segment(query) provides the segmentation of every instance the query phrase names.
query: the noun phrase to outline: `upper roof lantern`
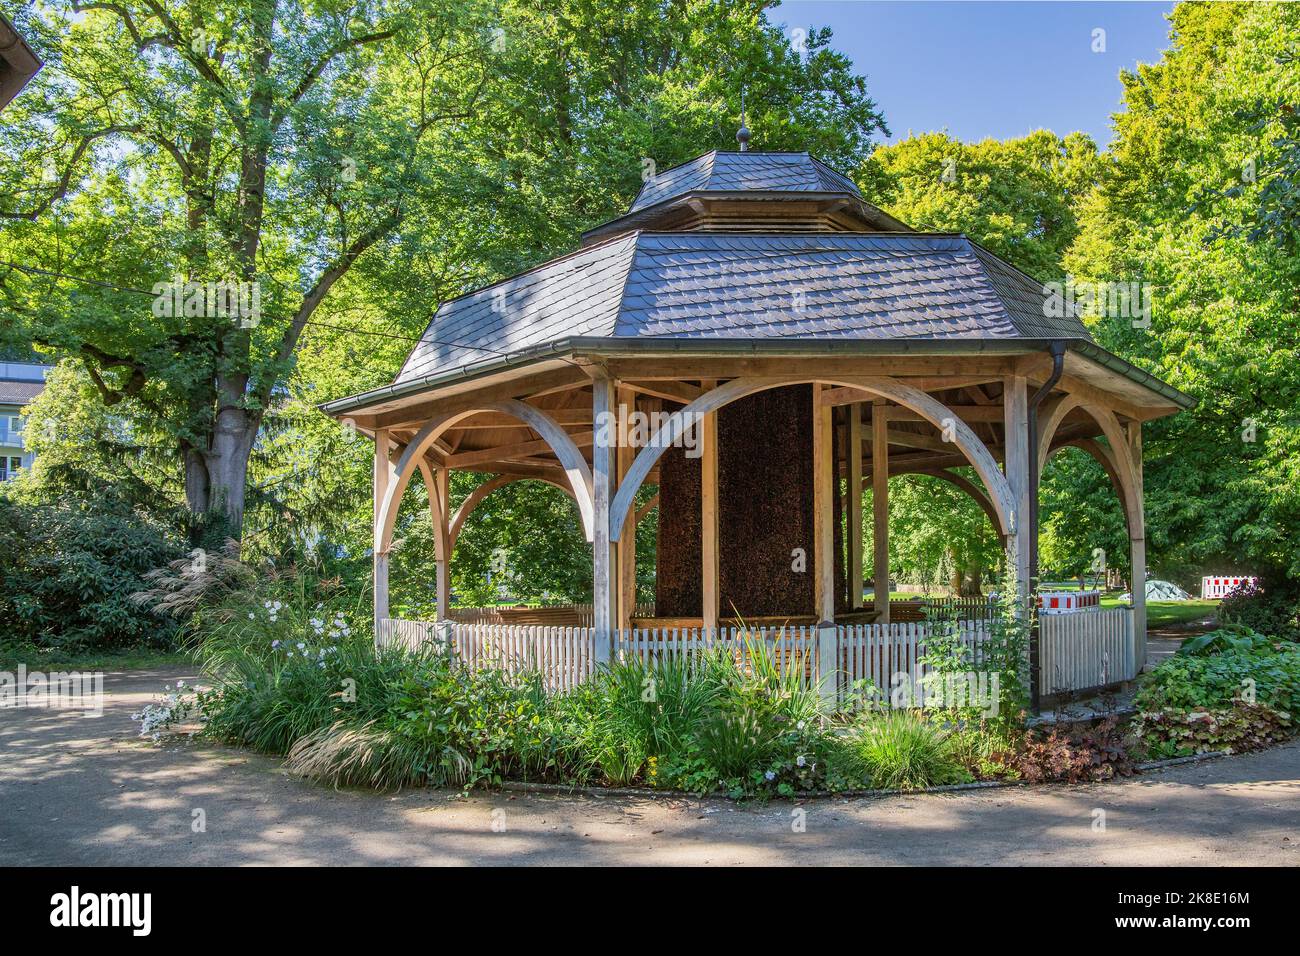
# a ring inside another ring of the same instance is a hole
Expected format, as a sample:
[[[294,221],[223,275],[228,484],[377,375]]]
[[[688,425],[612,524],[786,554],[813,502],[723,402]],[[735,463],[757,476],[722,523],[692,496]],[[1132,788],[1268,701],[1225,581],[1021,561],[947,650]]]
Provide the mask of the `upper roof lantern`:
[[[673,168],[648,177],[628,212],[635,212],[688,193],[721,192],[845,193],[860,198],[861,193],[853,182],[806,152],[760,152],[756,151],[724,152],[714,150]]]
[[[911,228],[866,202],[854,182],[806,152],[712,151],[675,167],[648,175],[627,213],[584,234],[584,245],[634,230],[780,232],[911,232]]]

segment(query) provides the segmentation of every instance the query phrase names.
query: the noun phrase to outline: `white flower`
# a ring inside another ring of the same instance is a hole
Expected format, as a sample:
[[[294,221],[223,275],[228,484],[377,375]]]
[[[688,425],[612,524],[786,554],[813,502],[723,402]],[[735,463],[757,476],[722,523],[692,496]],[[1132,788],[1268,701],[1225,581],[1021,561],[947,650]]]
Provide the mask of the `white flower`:
[[[770,782],[775,779],[776,775],[773,771],[770,770],[765,772],[764,776],[766,780]]]
[[[806,765],[806,761],[805,756],[801,755],[797,757],[796,762],[797,766],[801,768]]]
[[[247,615],[250,620],[255,620],[255,613],[251,612]]]
[[[306,647],[305,643],[299,642],[295,645],[299,651],[304,651]]]

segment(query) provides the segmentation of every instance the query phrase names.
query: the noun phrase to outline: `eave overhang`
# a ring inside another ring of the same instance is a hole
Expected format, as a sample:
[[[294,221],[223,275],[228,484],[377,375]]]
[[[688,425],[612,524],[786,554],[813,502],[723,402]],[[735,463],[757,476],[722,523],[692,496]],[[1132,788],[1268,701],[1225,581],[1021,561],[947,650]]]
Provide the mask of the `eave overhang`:
[[[1069,354],[1119,376],[1164,401],[1151,403],[1182,411],[1196,405],[1196,399],[1086,339],[857,339],[835,338],[763,339],[714,338],[642,338],[568,337],[398,384],[389,385],[318,405],[321,412],[336,418],[377,410],[377,406],[429,397],[452,387],[499,378],[505,373],[523,374],[562,367],[576,358],[596,359],[689,357],[693,358],[899,356],[1025,356],[1048,351],[1053,342],[1064,342]]]

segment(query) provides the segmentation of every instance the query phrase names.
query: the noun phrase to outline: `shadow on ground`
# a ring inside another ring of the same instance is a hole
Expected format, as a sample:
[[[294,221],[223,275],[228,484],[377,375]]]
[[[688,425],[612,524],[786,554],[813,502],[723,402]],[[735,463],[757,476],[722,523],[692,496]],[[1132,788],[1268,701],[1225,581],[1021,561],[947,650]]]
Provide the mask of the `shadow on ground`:
[[[651,864],[720,865],[785,864],[886,864],[1283,865],[1300,863],[1300,742],[1258,754],[1189,765],[1117,783],[1079,787],[1016,788],[905,797],[737,805],[726,801],[481,793],[466,797],[444,791],[415,790],[392,794],[331,790],[293,778],[280,771],[279,761],[215,745],[178,740],[157,744],[139,739],[130,716],[184,670],[106,674],[106,707],[101,717],[34,709],[0,711],[0,865],[546,864],[551,865]]]

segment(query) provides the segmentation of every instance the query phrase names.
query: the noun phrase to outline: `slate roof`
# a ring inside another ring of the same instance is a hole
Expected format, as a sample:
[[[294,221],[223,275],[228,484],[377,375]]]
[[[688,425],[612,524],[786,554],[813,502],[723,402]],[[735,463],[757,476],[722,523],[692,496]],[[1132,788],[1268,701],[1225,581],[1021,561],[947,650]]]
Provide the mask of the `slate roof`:
[[[24,405],[28,404],[38,396],[44,388],[44,382],[20,381],[7,381],[0,381],[0,404],[9,404]]]
[[[674,168],[661,172],[642,186],[629,211],[634,213],[653,205],[687,193],[753,191],[831,193],[846,193],[861,198],[861,193],[853,182],[807,153],[749,152],[728,152],[712,151]]]
[[[588,248],[443,304],[396,379],[398,384],[568,337],[645,338],[1017,339],[1092,339],[1078,317],[1051,318],[1043,315],[1044,287],[963,236],[952,235],[839,233],[781,234],[635,232]]]

